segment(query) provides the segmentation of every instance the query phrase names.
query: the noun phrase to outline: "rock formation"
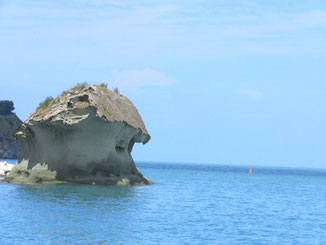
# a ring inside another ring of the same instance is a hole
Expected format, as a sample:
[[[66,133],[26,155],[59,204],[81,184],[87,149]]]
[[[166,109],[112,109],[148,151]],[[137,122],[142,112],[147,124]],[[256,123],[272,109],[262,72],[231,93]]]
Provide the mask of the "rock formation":
[[[14,139],[13,135],[15,131],[22,123],[22,121],[18,118],[16,114],[12,112],[14,109],[14,105],[12,101],[0,101],[0,159],[17,159],[20,157],[20,153],[16,142]]]
[[[44,183],[67,182],[94,184],[125,185],[137,185],[152,184],[150,180],[144,177],[136,167],[132,158],[131,153],[134,143],[139,142],[145,144],[151,139],[136,108],[130,100],[117,92],[110,91],[105,85],[89,85],[84,83],[64,92],[58,97],[54,99],[50,97],[40,104],[35,113],[31,114],[18,130],[15,135],[22,149],[22,156],[9,175],[5,178],[5,182],[22,183]]]
[[[0,161],[0,177],[4,177],[10,173],[10,172],[14,166],[14,164],[11,164],[5,161]]]

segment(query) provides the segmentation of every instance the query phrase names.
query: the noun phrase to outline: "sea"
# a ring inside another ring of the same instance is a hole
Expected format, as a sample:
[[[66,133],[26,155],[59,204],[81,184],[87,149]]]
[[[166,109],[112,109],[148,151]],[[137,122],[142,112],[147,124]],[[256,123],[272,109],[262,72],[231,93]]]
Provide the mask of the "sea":
[[[155,185],[145,186],[114,186],[69,184],[59,185],[30,185],[0,184],[0,244],[203,244],[326,244],[326,170],[310,169],[252,167],[252,174],[249,174],[249,166],[232,166],[201,164],[138,162],[137,165],[143,174],[155,182]]]

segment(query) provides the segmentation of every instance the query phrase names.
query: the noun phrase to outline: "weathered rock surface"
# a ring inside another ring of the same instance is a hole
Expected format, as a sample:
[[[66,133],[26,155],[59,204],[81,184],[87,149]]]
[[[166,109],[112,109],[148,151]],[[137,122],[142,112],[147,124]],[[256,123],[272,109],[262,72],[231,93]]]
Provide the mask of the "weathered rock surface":
[[[18,140],[22,150],[22,156],[9,175],[5,178],[5,182],[22,183],[45,183],[68,182],[94,184],[127,185],[136,185],[151,184],[152,182],[143,176],[136,167],[131,155],[132,148],[137,141],[146,144],[151,138],[137,110],[131,101],[123,95],[109,90],[104,86],[96,85],[79,84],[75,87],[62,93],[62,95],[54,99],[49,98],[38,107],[36,112],[30,115],[17,131],[15,135]]]
[[[16,114],[12,112],[14,110],[14,106],[12,101],[0,101],[0,159],[18,159],[20,156],[20,152],[17,144],[13,136],[13,135],[15,131],[22,123],[22,121],[18,118]]]
[[[0,177],[4,177],[10,173],[10,172],[14,166],[14,164],[11,164],[5,161],[0,161]]]
[[[19,159],[20,155],[19,146],[18,148],[17,142],[13,139],[0,139],[0,158],[3,159]]]

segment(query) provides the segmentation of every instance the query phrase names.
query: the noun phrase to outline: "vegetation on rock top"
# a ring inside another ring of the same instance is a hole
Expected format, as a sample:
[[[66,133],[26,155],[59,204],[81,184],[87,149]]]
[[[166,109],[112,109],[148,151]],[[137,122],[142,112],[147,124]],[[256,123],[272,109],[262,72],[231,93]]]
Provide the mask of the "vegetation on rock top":
[[[54,98],[50,96],[51,97],[47,97],[46,100],[39,104],[39,108],[43,110],[47,109],[52,103],[54,99]]]
[[[0,115],[8,115],[13,113],[11,112],[15,109],[14,107],[14,103],[12,101],[4,100],[5,101],[0,101]]]
[[[14,109],[14,103],[11,101],[6,100],[4,101],[0,101],[0,158],[15,158],[19,157],[19,152],[15,141],[13,135],[16,130],[22,123],[22,122],[13,111]]]

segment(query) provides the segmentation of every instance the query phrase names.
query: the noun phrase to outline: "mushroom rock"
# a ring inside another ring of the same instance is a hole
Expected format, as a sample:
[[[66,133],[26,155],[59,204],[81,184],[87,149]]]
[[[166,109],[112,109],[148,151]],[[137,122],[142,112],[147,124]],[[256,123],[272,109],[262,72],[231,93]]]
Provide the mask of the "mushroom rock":
[[[71,89],[64,92],[55,99],[48,97],[29,117],[16,131],[15,136],[21,148],[22,154],[20,160],[5,179],[6,182],[19,183],[54,183],[67,182],[93,184],[126,185],[138,185],[153,184],[150,180],[142,175],[136,167],[131,155],[132,148],[136,142],[147,143],[151,138],[145,127],[142,119],[132,102],[117,91],[111,91],[104,85],[89,85],[84,83],[78,85]]]

